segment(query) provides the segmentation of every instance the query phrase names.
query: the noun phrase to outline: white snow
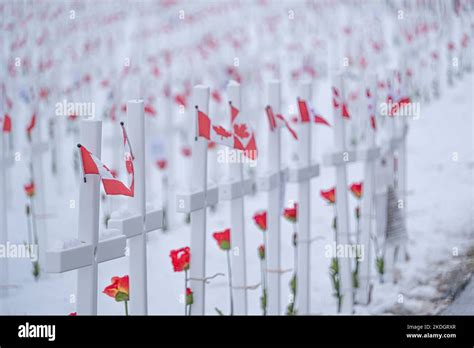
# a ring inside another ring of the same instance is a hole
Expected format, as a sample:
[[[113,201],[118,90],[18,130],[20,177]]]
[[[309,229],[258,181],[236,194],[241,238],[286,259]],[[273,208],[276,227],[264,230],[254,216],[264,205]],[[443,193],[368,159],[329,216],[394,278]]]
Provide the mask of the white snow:
[[[473,230],[473,173],[474,163],[473,74],[466,74],[452,86],[447,86],[442,69],[441,98],[430,102],[420,101],[421,113],[418,120],[409,119],[408,148],[408,181],[407,214],[410,260],[399,265],[401,278],[396,285],[389,282],[379,284],[374,265],[372,301],[368,306],[355,306],[356,314],[406,313],[413,314],[436,313],[441,295],[437,289],[439,276],[455,267],[468,249],[474,245]],[[0,298],[0,314],[66,314],[75,311],[76,271],[56,275],[43,273],[37,282],[31,275],[31,262],[27,259],[11,259],[9,263],[9,283],[13,286],[5,297]],[[148,234],[148,260],[149,314],[183,315],[183,305],[180,300],[184,287],[184,273],[173,273],[169,254],[170,250],[190,245],[190,228],[184,221],[184,215],[168,211],[174,226],[165,233],[158,231]],[[335,185],[335,172],[333,168],[322,167],[320,176],[312,181],[312,199],[311,234],[316,238],[311,246],[311,312],[315,314],[336,314],[336,305],[329,276],[329,258],[325,257],[325,246],[333,242],[332,220],[334,212],[320,197],[320,191]],[[63,151],[67,162],[63,173],[64,187],[60,190],[49,169],[50,155],[46,156],[47,211],[51,214],[47,219],[50,244],[55,251],[79,246],[78,233],[78,179],[72,169],[72,155],[77,139],[64,136]],[[230,215],[228,202],[219,202],[215,212],[208,211],[207,265],[206,273],[210,276],[220,272],[226,275],[212,279],[206,287],[206,314],[215,315],[215,306],[228,314],[229,306],[225,253],[219,250],[212,236],[213,232],[229,227]],[[10,180],[11,206],[8,210],[8,230],[11,243],[23,243],[27,237],[27,226],[24,210],[26,198],[22,188],[28,177],[27,158],[14,165]],[[257,249],[262,242],[262,232],[255,225],[252,219],[253,213],[266,208],[266,194],[259,192],[245,199],[245,208],[248,285],[260,283],[260,266]],[[255,115],[252,121],[258,130],[258,145],[262,155],[256,169],[259,174],[265,170],[265,129],[263,86],[253,83],[251,91],[245,91],[242,103],[253,104],[245,112]],[[192,171],[189,159],[184,159],[179,147],[174,155],[175,173],[171,174],[170,182],[176,193],[188,189]],[[128,274],[128,256],[100,264],[99,269],[99,290],[108,285],[112,276],[122,276]],[[316,82],[314,103],[332,125],[330,81],[324,76]],[[313,159],[321,162],[322,154],[333,148],[333,128],[318,126],[313,128],[314,150]],[[282,269],[293,268],[292,226],[282,218]],[[149,188],[147,200],[154,206],[162,206],[163,193],[159,190],[162,174],[154,163],[150,163]],[[98,310],[100,314],[123,315],[123,307],[107,296],[99,293]],[[260,302],[261,291],[259,287],[248,291],[249,315],[261,315]],[[361,163],[349,165],[348,174],[350,183],[363,180],[363,168]],[[291,271],[282,275],[282,309],[290,299],[289,284]],[[284,164],[291,164],[294,143],[290,136],[284,135]],[[178,55],[183,61],[183,74],[189,74],[193,80],[199,80],[198,73],[193,73],[198,67],[186,61],[185,55]],[[97,105],[96,110],[102,110],[106,94],[98,88],[91,92],[92,99]],[[113,197],[121,209],[111,213],[111,217],[127,217],[126,199]],[[109,57],[117,63],[122,61],[123,52],[129,52],[131,43],[127,42]],[[288,105],[293,95],[289,89],[295,87],[289,82],[284,82],[284,105]],[[287,184],[285,201],[296,199],[296,185]],[[165,113],[158,104],[159,117],[146,122],[159,128]],[[106,231],[101,223],[100,240],[116,236],[116,231]],[[108,163],[116,149],[104,148],[103,155],[104,163]],[[16,139],[15,147],[22,150],[26,145],[23,134]],[[226,176],[225,164],[214,177],[221,180]],[[226,14],[220,20],[209,25],[216,28],[226,23]],[[27,116],[18,116],[14,121],[22,128]],[[127,23],[123,37],[129,39],[132,23]],[[22,106],[14,110],[20,115],[26,115],[28,107]],[[188,126],[184,116],[178,114],[176,122],[182,122],[182,127]],[[351,216],[356,204],[352,196],[349,201]],[[254,69],[260,68],[265,57],[255,63]],[[248,31],[254,35],[260,27],[254,26]],[[185,142],[176,130],[177,143]],[[112,131],[104,126],[104,138]],[[216,112],[223,114],[223,108],[216,107]],[[71,209],[70,200],[77,202]],[[184,36],[183,41],[193,40]],[[161,129],[159,135],[166,131]]]

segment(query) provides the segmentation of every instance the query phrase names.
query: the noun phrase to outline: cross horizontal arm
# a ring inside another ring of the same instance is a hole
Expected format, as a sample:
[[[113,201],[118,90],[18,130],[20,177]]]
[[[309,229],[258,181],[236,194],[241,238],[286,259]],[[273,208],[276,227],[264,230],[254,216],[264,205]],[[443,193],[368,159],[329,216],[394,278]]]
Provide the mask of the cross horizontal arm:
[[[218,202],[219,192],[217,185],[212,187],[210,187],[205,191],[198,191],[190,193],[182,194],[178,194],[176,202],[177,206],[177,212],[184,213],[189,213],[214,205]]]
[[[358,151],[357,152],[356,154],[357,160],[366,161],[372,161],[378,158],[378,156],[379,158],[381,153],[380,148],[376,147],[375,148],[371,148]]]
[[[290,168],[288,171],[288,181],[293,183],[307,181],[314,177],[320,176],[319,175],[319,164],[312,164],[306,167],[296,168]]]
[[[323,161],[322,161],[324,166],[336,166],[353,162],[357,161],[357,152],[355,151],[351,151],[347,150],[347,151],[328,153],[324,154],[323,157]]]
[[[128,238],[140,235],[143,231],[148,232],[154,231],[162,227],[163,218],[163,214],[162,210],[154,210],[146,213],[145,220],[145,227],[143,227],[143,219],[140,214],[120,219],[121,218],[111,218],[108,222],[108,228],[114,229],[118,230]]]
[[[288,176],[288,169],[282,169],[284,170],[267,175],[257,178],[257,189],[260,191],[270,191],[280,186],[281,181],[285,181]]]
[[[242,181],[236,181],[223,184],[219,186],[219,200],[231,200],[242,197],[252,192],[252,179],[247,179]]]
[[[76,246],[61,250],[52,250],[46,251],[46,261],[45,263],[46,271],[50,273],[61,273],[81,268],[92,265],[94,254],[94,247],[89,243],[83,243],[82,245]],[[104,262],[125,256],[126,241],[127,237],[124,235],[113,235],[115,236],[99,241],[95,257],[97,262]]]

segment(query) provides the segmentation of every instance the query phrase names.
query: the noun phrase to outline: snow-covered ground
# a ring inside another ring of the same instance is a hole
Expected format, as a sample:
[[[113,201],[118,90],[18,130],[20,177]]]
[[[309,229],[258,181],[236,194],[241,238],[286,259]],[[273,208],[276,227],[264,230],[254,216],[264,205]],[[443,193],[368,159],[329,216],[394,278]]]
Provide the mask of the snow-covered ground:
[[[442,65],[442,97],[429,101],[414,99],[421,107],[419,119],[408,118],[408,195],[406,204],[409,259],[398,265],[399,279],[396,285],[388,281],[379,283],[374,264],[372,271],[372,302],[367,306],[356,305],[355,314],[436,314],[446,307],[457,289],[473,270],[474,246],[474,107],[474,82],[472,73],[466,73],[450,87],[445,82],[446,67]],[[0,314],[22,314],[65,315],[75,311],[76,271],[59,274],[43,274],[36,282],[31,275],[31,261],[12,257],[9,261],[9,292],[0,299]],[[169,255],[170,250],[190,245],[190,228],[181,214],[172,213],[173,225],[167,232],[156,231],[148,235],[148,291],[149,314],[183,315],[185,306],[180,300],[184,285],[184,273],[174,273]],[[312,180],[311,235],[317,239],[311,244],[311,314],[336,314],[337,306],[329,276],[330,259],[325,254],[326,246],[332,244],[334,236],[332,226],[334,210],[321,199],[319,191],[335,186],[335,170],[322,166],[320,176]],[[64,138],[60,147],[64,161],[61,173],[61,184],[50,172],[51,154],[45,156],[46,197],[47,207],[46,223],[51,247],[59,241],[78,237],[78,177],[74,174],[72,156],[77,140],[70,136]],[[19,160],[12,169],[9,180],[8,232],[11,243],[22,244],[27,240],[27,225],[24,210],[27,200],[22,187],[29,179],[27,160]],[[260,283],[260,263],[256,249],[262,242],[262,233],[251,220],[254,213],[266,208],[267,201],[265,192],[245,197],[245,222],[248,286]],[[208,235],[206,247],[206,272],[209,276],[219,273],[227,274],[225,254],[218,248],[211,233],[230,227],[230,210],[228,202],[220,202],[214,211],[208,210]],[[264,91],[252,80],[250,92],[244,82],[244,112],[255,115],[252,121],[257,127],[258,146],[261,154],[256,170],[260,173],[265,169],[265,138]],[[228,314],[229,310],[227,275],[213,278],[206,287],[206,314],[216,314],[215,307]],[[330,80],[322,73],[315,83],[314,101],[321,113],[333,125]],[[184,158],[179,149],[173,154],[174,170],[170,178],[176,193],[188,186],[192,176],[189,159]],[[333,128],[317,126],[313,128],[313,160],[320,162],[323,154],[333,148]],[[99,291],[108,285],[112,276],[128,275],[128,256],[99,265]],[[160,191],[162,175],[153,163],[149,163],[148,199],[154,206],[161,206],[164,195]],[[291,269],[293,265],[292,225],[282,218],[282,269]],[[103,294],[98,295],[98,314],[123,315],[123,305]],[[261,287],[248,290],[249,314],[260,315]],[[164,135],[160,116],[166,112],[158,101],[158,117],[147,119],[148,137],[157,129]],[[284,164],[290,165],[295,143],[287,132],[283,132]],[[97,88],[85,96],[96,105],[96,110],[103,110],[106,97],[103,89]],[[363,181],[363,163],[355,163],[348,166],[349,183]],[[284,309],[290,299],[289,283],[292,272],[282,274],[281,304]],[[23,126],[31,114],[30,105],[15,106],[16,124]],[[225,178],[226,164],[216,163],[216,156],[209,155],[209,167],[219,169],[217,173],[209,176],[218,180]],[[119,62],[134,47],[128,40],[110,55]],[[283,84],[283,105],[288,106],[294,84],[285,80]],[[183,74],[192,75],[191,82],[200,73],[183,58]],[[114,148],[104,140],[103,160],[106,164],[110,162]],[[297,186],[287,184],[285,201],[297,199]],[[17,137],[14,150],[27,153],[27,145],[22,135]],[[114,125],[107,120],[104,124],[104,138],[112,136]],[[260,69],[265,60],[252,61],[252,54],[243,57]],[[189,114],[176,114],[177,122],[186,125]],[[254,52],[268,52],[258,47],[261,42],[253,38]],[[52,113],[52,105],[39,110],[45,115]],[[224,113],[223,109],[212,105],[211,112]],[[350,213],[357,202],[350,196]],[[280,55],[285,56],[285,52],[270,52],[267,56]],[[130,39],[128,27],[122,37]],[[127,199],[114,199],[123,206]],[[271,38],[265,48],[273,48]],[[474,314],[474,308],[468,310],[463,314]],[[278,57],[285,63],[291,58]],[[351,230],[356,227],[352,217]],[[247,107],[246,97],[253,108]],[[176,78],[176,85],[183,83]]]
[[[474,246],[472,219],[473,198],[472,194],[473,182],[473,107],[472,103],[473,87],[471,75],[467,75],[452,88],[444,90],[441,99],[422,106],[419,120],[411,120],[408,141],[408,185],[410,193],[407,206],[410,260],[400,266],[401,280],[395,285],[388,282],[380,285],[374,274],[372,302],[368,307],[356,306],[356,313],[435,313],[444,303],[447,291],[442,291],[442,280],[465,261],[465,253]],[[66,314],[76,310],[71,300],[76,288],[76,271],[60,275],[43,274],[38,282],[32,279],[30,262],[25,259],[12,259],[10,263],[10,282],[12,286],[7,297],[1,299],[2,313],[19,314]],[[164,233],[158,231],[149,235],[148,247],[149,307],[150,314],[182,314],[184,309],[178,297],[183,289],[183,274],[173,272],[168,251],[190,244],[189,226],[182,222],[180,227]],[[314,314],[332,314],[337,311],[328,274],[329,259],[324,255],[325,245],[332,242],[333,233],[331,228],[332,208],[322,202],[318,192],[335,184],[332,169],[325,168],[312,185],[312,235],[320,237],[312,245],[311,296],[312,300],[311,309]],[[257,247],[261,242],[261,231],[257,229],[251,218],[254,212],[265,207],[264,192],[245,200],[248,285],[259,283],[260,273]],[[219,272],[226,273],[225,255],[217,247],[210,233],[227,227],[229,223],[229,206],[220,202],[216,212],[210,213],[207,246],[207,273],[211,275]],[[60,196],[52,192],[56,200],[48,199],[50,211],[55,206],[58,212],[49,222],[50,239],[66,239],[75,235],[77,229],[76,210],[63,208],[69,204],[70,193]],[[24,206],[23,177],[15,174],[12,178],[13,201],[9,213],[13,242],[20,243],[26,238],[26,227],[22,210],[17,208]],[[225,277],[217,277],[206,288],[206,313],[215,315],[214,306],[228,311],[228,291]],[[99,265],[99,288],[105,287],[113,276],[127,274],[128,261],[126,257]],[[292,268],[291,225],[282,220],[283,268]],[[123,314],[123,308],[106,295],[99,296],[99,314]],[[260,314],[259,302],[260,288],[249,291],[249,310],[251,314]],[[318,144],[330,144],[332,140],[331,130],[323,128],[317,130]],[[286,303],[289,296],[288,284],[290,273],[282,275],[282,303]],[[362,179],[359,164],[349,169],[350,182]],[[290,184],[285,195],[287,199],[296,198],[296,189]],[[453,160],[454,152],[458,153],[458,161]],[[328,89],[328,85],[320,87]]]

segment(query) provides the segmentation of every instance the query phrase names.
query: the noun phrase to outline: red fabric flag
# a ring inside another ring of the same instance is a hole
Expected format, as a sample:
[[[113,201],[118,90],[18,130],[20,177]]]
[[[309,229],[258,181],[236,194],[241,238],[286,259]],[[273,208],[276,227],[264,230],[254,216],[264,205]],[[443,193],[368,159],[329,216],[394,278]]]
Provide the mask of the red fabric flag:
[[[307,106],[306,101],[303,100],[298,98],[297,103],[298,101],[298,106],[301,118],[301,122],[310,122],[310,118]]]
[[[12,128],[11,119],[9,115],[7,114],[5,114],[3,122],[3,127],[2,129],[4,133],[10,133]]]
[[[33,114],[28,125],[26,130],[29,137],[30,135],[31,137],[31,133],[34,128],[36,124],[36,115],[34,112]]]

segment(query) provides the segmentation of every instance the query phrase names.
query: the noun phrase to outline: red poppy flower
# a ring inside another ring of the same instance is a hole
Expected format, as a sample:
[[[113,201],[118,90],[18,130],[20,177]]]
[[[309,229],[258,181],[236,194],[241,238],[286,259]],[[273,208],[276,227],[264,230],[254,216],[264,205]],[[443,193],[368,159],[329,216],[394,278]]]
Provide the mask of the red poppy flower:
[[[362,182],[358,183],[353,183],[350,187],[351,192],[352,192],[357,199],[360,199],[362,195],[362,192],[363,186]]]
[[[332,188],[326,191],[322,190],[321,191],[320,193],[322,197],[323,198],[330,204],[334,204],[335,202],[335,188]]]
[[[48,88],[44,87],[39,90],[39,98],[42,99],[46,99],[49,95],[50,92]]]
[[[167,166],[167,161],[164,159],[160,159],[162,160],[157,160],[156,165],[157,163],[158,168],[161,170],[165,169]]]
[[[154,66],[151,71],[152,75],[157,78],[160,76],[160,71],[158,67]]]
[[[260,259],[263,260],[265,259],[265,248],[263,244],[258,247],[258,254]]]
[[[291,208],[285,208],[283,213],[283,217],[285,217],[288,221],[293,222],[293,223],[297,221],[297,203],[294,203],[294,206]]]
[[[268,212],[264,211],[260,213],[255,213],[253,217],[254,221],[259,228],[263,231],[266,231],[267,229],[267,213]]]
[[[190,288],[186,288],[186,305],[189,305],[193,304],[193,292]]]
[[[230,250],[230,229],[225,229],[225,230],[221,232],[217,232],[213,233],[213,236],[214,238],[217,242],[219,247],[223,250]]]
[[[27,196],[29,197],[33,197],[35,193],[35,186],[34,182],[31,182],[31,183],[24,185],[24,189]]]
[[[68,316],[77,316],[77,312],[72,312],[68,314],[70,315]]]
[[[182,147],[181,151],[184,156],[186,157],[190,157],[192,153],[191,148],[186,146],[184,147]]]
[[[100,84],[103,88],[107,88],[109,85],[109,81],[107,79],[103,79],[100,83]]]
[[[170,256],[172,260],[172,264],[173,266],[174,272],[179,272],[184,271],[189,269],[190,265],[190,249],[189,247],[186,247],[175,250],[170,251]]]
[[[111,278],[112,283],[103,290],[103,293],[109,296],[114,298],[118,302],[125,301],[129,301],[129,276],[128,275],[121,277],[116,276]]]
[[[91,75],[87,74],[85,76],[84,74],[83,80],[85,83],[89,83],[91,80]]]

